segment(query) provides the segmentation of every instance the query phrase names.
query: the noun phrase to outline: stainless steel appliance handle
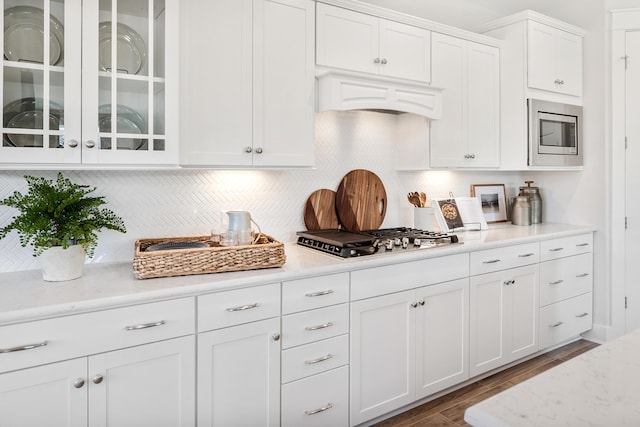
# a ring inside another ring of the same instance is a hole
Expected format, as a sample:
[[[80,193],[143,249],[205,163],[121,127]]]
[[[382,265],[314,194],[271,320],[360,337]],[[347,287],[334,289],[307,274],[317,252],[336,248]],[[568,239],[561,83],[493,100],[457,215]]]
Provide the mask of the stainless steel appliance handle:
[[[48,341],[44,341],[39,343],[31,344],[24,345],[10,348],[0,348],[0,354],[3,353],[9,353],[28,350],[37,348],[42,347],[48,345]]]
[[[164,325],[166,324],[166,320],[159,320],[161,321],[147,323],[143,324],[139,324],[135,325],[125,326],[125,330],[130,331],[140,330]]]

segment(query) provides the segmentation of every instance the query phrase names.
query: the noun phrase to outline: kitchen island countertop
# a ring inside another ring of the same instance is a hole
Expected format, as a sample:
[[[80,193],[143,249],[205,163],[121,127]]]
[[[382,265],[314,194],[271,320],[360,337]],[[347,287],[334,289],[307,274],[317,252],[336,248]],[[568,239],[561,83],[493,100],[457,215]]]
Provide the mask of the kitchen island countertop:
[[[640,425],[640,380],[640,329],[602,345],[529,379],[467,409],[465,413],[465,421],[476,427],[553,427],[558,426],[631,427]]]
[[[524,227],[502,223],[491,225],[487,231],[456,232],[462,243],[403,253],[366,256],[344,259],[290,243],[285,244],[286,263],[283,267],[266,269],[138,280],[133,275],[132,262],[86,264],[84,273],[81,278],[65,282],[45,283],[40,270],[34,270],[0,273],[0,325],[9,324],[134,304],[196,295],[302,278],[350,271],[444,256],[530,242],[571,236],[596,231],[590,226],[545,223]]]

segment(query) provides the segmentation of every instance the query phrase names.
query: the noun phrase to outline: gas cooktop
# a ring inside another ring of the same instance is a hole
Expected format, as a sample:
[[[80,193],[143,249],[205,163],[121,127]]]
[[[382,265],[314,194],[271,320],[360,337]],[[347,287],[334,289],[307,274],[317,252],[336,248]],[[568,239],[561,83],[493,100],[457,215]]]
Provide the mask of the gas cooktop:
[[[335,230],[302,231],[297,233],[298,238],[297,243],[300,245],[345,258],[382,253],[390,253],[394,252],[420,249],[449,244],[458,243],[458,237],[454,234],[449,234],[403,227],[354,232],[339,229]]]

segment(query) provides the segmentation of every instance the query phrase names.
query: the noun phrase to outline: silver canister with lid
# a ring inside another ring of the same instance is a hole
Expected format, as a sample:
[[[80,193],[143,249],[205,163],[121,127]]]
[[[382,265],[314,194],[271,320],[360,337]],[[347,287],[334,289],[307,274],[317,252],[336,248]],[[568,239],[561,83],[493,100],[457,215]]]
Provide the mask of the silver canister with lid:
[[[525,181],[527,186],[520,187],[520,196],[526,196],[528,197],[531,210],[531,223],[534,224],[542,223],[542,200],[540,194],[539,187],[531,186],[534,181]]]
[[[531,207],[528,196],[520,195],[516,197],[514,202],[512,206],[511,220],[512,224],[517,225],[524,225],[526,226],[531,225]]]

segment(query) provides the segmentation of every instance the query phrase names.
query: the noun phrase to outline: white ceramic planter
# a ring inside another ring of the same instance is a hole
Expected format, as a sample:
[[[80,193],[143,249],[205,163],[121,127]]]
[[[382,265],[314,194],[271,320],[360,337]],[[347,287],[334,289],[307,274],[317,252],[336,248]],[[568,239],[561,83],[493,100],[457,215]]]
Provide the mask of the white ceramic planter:
[[[80,245],[74,245],[64,249],[61,247],[53,247],[45,250],[40,256],[43,278],[46,281],[54,282],[71,280],[81,277],[85,260],[85,253],[84,248]]]

